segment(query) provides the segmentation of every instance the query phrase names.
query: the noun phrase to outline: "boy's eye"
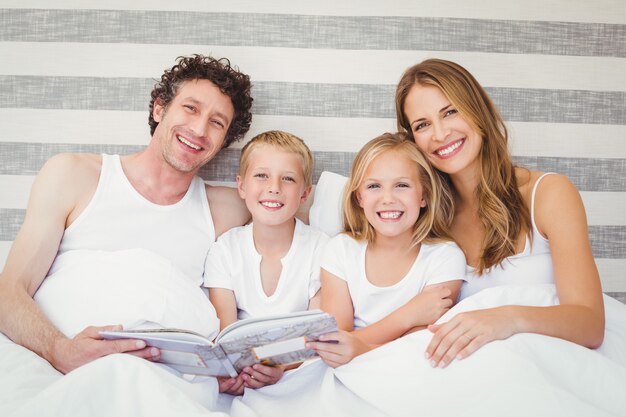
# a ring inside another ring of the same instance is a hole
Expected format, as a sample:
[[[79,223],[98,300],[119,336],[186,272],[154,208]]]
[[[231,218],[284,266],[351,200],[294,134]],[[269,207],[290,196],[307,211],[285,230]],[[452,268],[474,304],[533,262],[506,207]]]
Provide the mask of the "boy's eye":
[[[253,176],[256,178],[259,178],[264,179],[268,178],[267,174],[263,173],[257,173]]]
[[[295,182],[295,179],[292,177],[288,176],[284,176],[283,179],[285,181],[291,182]]]

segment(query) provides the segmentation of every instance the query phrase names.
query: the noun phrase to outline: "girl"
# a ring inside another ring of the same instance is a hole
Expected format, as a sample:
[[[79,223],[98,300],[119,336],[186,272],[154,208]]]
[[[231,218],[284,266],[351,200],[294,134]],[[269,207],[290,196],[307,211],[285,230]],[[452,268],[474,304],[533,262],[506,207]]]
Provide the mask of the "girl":
[[[345,232],[331,239],[322,258],[321,281],[321,308],[336,317],[340,331],[325,335],[321,341],[333,340],[338,343],[309,343],[329,366],[336,367],[369,350],[434,322],[451,307],[456,299],[463,279],[465,259],[462,252],[448,237],[447,227],[451,217],[451,201],[449,195],[443,193],[439,180],[418,148],[403,134],[391,134],[387,133],[367,143],[354,160],[351,175],[344,194],[344,216]]]
[[[487,343],[523,332],[537,333],[564,339],[592,348],[598,347],[603,341],[605,319],[600,281],[589,243],[585,212],[579,193],[567,178],[560,175],[549,175],[514,166],[507,148],[507,131],[501,116],[484,90],[464,68],[450,61],[431,59],[407,69],[396,90],[396,107],[399,128],[406,130],[429,159],[452,192],[454,200],[454,217],[451,229],[452,236],[464,251],[468,264],[467,282],[462,291],[462,298],[487,287],[509,284],[555,283],[560,305],[547,307],[504,306],[459,314],[447,323],[429,327],[435,334],[426,350],[433,366],[446,366],[455,358],[465,358]]]

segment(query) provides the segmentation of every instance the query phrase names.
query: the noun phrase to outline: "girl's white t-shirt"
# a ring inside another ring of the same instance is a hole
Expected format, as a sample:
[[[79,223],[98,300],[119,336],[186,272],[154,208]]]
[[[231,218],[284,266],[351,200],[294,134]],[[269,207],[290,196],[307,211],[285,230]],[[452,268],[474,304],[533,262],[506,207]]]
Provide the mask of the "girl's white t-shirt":
[[[367,241],[358,241],[345,234],[339,234],[330,240],[326,246],[321,263],[321,267],[328,272],[347,282],[354,309],[354,329],[365,327],[379,321],[404,304],[420,292],[428,285],[454,280],[465,280],[465,255],[455,243],[449,242],[434,244],[428,244],[422,243],[419,253],[408,273],[396,284],[386,287],[378,287],[368,281],[365,270],[365,260],[367,245]]]

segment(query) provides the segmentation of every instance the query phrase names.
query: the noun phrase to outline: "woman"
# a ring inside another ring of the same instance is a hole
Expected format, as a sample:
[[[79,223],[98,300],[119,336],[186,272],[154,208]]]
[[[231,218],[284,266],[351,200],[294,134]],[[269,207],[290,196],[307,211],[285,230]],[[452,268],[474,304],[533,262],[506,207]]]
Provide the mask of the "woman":
[[[585,212],[579,193],[567,178],[560,175],[549,175],[514,166],[507,148],[507,131],[501,116],[484,90],[470,73],[456,63],[437,59],[429,59],[408,69],[399,82],[396,93],[396,105],[399,130],[406,130],[427,156],[454,193],[455,215],[451,227],[452,236],[465,253],[468,264],[468,281],[460,297],[473,294],[482,288],[510,284],[555,283],[560,305],[548,307],[505,306],[463,313],[444,324],[429,327],[435,333],[425,353],[433,366],[444,367],[456,358],[465,358],[487,343],[519,333],[536,333],[564,339],[591,348],[601,346],[604,333],[604,310],[600,281],[589,243]]]

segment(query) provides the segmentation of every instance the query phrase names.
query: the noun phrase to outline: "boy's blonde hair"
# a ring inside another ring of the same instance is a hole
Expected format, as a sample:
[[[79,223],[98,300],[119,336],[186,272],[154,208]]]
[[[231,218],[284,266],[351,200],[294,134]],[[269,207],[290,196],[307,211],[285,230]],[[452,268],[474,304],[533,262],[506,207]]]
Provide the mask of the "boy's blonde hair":
[[[427,204],[421,209],[413,230],[412,245],[416,245],[423,241],[432,242],[444,240],[451,240],[448,232],[453,216],[453,206],[450,191],[442,185],[439,177],[434,171],[430,164],[416,145],[406,133],[386,133],[368,142],[354,159],[349,180],[344,191],[343,201],[345,233],[358,240],[365,240],[371,243],[375,241],[376,232],[373,227],[368,221],[363,210],[360,206],[357,197],[357,192],[364,179],[365,174],[369,166],[376,158],[384,153],[392,151],[400,153],[415,163],[418,171],[419,180],[423,189],[423,197]]]
[[[264,145],[272,146],[280,150],[298,155],[302,161],[302,165],[303,175],[306,187],[311,186],[312,182],[313,168],[313,158],[310,150],[303,140],[292,134],[287,132],[276,130],[260,133],[253,138],[241,149],[240,159],[239,176],[244,177],[248,168],[250,155],[253,150]]]

